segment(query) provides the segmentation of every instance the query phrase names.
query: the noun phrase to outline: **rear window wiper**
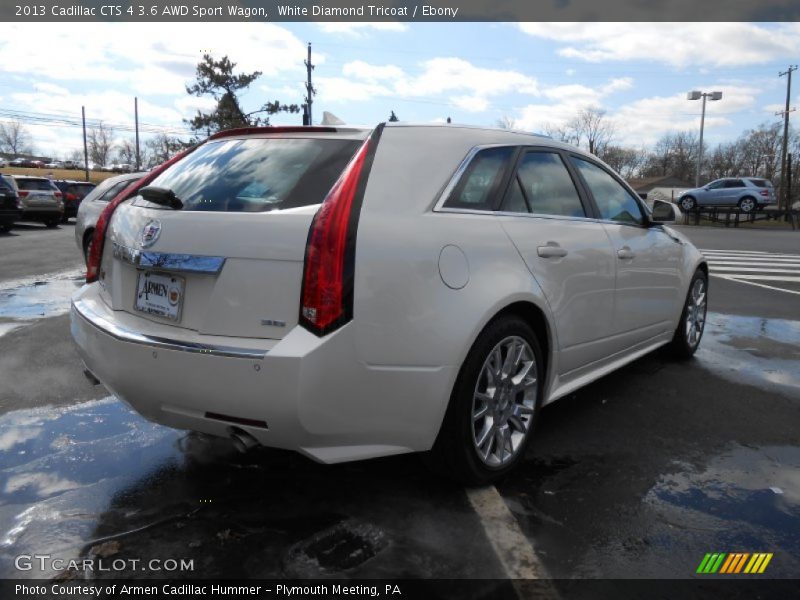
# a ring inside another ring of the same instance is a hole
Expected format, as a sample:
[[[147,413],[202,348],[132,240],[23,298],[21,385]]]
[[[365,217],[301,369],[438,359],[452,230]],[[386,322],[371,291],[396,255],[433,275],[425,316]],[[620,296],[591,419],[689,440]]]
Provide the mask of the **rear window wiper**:
[[[171,189],[155,186],[147,186],[139,189],[139,194],[146,200],[150,202],[171,208],[175,210],[180,210],[183,206],[183,202],[175,194]]]

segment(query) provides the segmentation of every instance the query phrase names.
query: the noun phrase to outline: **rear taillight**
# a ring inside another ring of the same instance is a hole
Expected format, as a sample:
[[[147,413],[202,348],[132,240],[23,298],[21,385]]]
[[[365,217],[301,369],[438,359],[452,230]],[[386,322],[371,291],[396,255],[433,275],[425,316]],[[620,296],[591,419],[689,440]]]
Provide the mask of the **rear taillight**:
[[[767,190],[762,190],[759,192],[761,196],[768,197],[769,195],[769,191]]]
[[[98,218],[93,235],[91,248],[87,262],[86,284],[97,281],[99,274],[107,228],[113,213],[120,204],[132,196],[142,187],[146,186],[166,169],[201,145],[202,143],[178,154],[152,171],[148,175],[126,187],[110,201]]]
[[[301,297],[300,324],[318,336],[326,335],[352,319],[353,307],[356,234],[364,193],[375,152],[383,127],[379,125],[356,153],[326,196],[310,227],[306,249]]]
[[[56,192],[54,192],[54,194],[55,198],[60,199],[61,199],[63,195],[62,192],[58,191]]]
[[[23,190],[19,190],[19,192],[18,193],[21,198],[27,197],[29,193],[29,191]]]
[[[66,200],[69,201],[73,201],[77,200],[77,196],[76,195],[71,193],[67,193],[66,196]]]

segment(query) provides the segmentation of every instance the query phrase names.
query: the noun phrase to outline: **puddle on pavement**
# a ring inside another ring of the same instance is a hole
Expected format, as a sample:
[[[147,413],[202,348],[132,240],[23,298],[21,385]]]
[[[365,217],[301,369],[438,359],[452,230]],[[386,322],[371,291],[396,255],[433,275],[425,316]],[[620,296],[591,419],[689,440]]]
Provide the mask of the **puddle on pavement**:
[[[171,572],[172,577],[253,577],[320,576],[433,578],[502,577],[502,570],[488,543],[473,547],[482,526],[463,495],[463,489],[428,472],[414,455],[339,465],[320,465],[289,451],[258,449],[242,456],[228,440],[174,430],[148,422],[111,396],[103,400],[62,407],[44,407],[10,412],[0,417],[0,577],[46,578],[60,575],[54,569],[15,571],[15,556],[45,552],[60,560],[84,559],[114,541],[114,559],[184,558],[195,562],[194,572]],[[130,570],[112,575],[79,571],[75,578],[159,576]]]
[[[31,279],[5,281],[0,289],[0,337],[35,320],[64,314],[69,311],[71,295],[83,284],[84,274],[79,270],[73,270],[43,276]]]
[[[729,528],[733,522],[743,535],[746,528],[757,527],[782,535],[795,537],[800,519],[800,448],[792,446],[747,447],[736,444],[728,451],[711,459],[701,472],[690,469],[662,476],[646,497],[646,501],[655,506],[669,505],[693,512],[703,520],[710,521],[708,527]]]
[[[701,365],[730,380],[781,392],[800,399],[800,321],[785,320],[722,314],[709,312],[705,331],[695,358]]]

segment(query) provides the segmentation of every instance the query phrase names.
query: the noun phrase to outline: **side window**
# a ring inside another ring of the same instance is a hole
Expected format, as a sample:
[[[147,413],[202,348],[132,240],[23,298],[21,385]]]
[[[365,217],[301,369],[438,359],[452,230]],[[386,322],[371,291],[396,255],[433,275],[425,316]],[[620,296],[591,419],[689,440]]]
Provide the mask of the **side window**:
[[[722,180],[718,180],[713,182],[712,182],[705,187],[710,190],[719,189],[723,187],[724,185],[724,181]]]
[[[488,148],[477,153],[468,166],[466,171],[446,202],[444,206],[450,208],[461,208],[479,210],[492,210],[499,188],[515,150],[515,147],[506,147]]]
[[[606,171],[594,164],[576,157],[572,157],[573,162],[580,172],[591,192],[600,212],[600,218],[623,223],[637,224],[641,225],[644,221],[640,206],[635,198],[613,177]]]
[[[131,180],[119,182],[113,185],[103,194],[96,201],[106,202],[110,201],[121,191],[131,183]]]
[[[522,213],[530,212],[524,195],[522,191],[521,184],[518,177],[516,175],[511,182],[509,189],[502,205],[501,210],[505,212]]]
[[[585,211],[574,183],[559,154],[551,152],[528,152],[522,158],[519,164],[516,180],[517,179],[531,212],[535,214],[575,217],[585,217]]]
[[[738,179],[733,179],[735,180],[727,180],[725,183],[725,188],[741,188],[745,187],[745,185],[743,181]]]

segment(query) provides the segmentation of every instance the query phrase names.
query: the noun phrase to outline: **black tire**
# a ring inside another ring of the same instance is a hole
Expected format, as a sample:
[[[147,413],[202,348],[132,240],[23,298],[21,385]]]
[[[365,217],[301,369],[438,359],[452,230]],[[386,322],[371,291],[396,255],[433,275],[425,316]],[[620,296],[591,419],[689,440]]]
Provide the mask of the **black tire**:
[[[690,282],[680,320],[671,342],[668,347],[671,354],[677,359],[690,359],[696,351],[702,338],[707,315],[708,297],[708,277],[702,269],[697,269]],[[695,327],[700,326],[695,339],[691,334],[688,322],[690,311],[694,310],[694,291],[698,281],[702,281],[702,287],[704,299],[700,317],[695,311]]]
[[[61,221],[61,218],[52,218],[44,222],[44,223],[47,228],[57,228]]]
[[[90,229],[84,233],[82,245],[85,263],[88,264],[89,253],[90,253],[94,235],[94,230]]]
[[[744,213],[748,213],[752,212],[758,208],[758,203],[753,197],[747,196],[740,199],[738,203],[738,208]]]
[[[14,223],[7,222],[5,223],[0,223],[0,233],[8,233],[12,230],[13,224]]]
[[[477,338],[461,368],[455,384],[439,435],[429,456],[431,466],[436,470],[467,485],[483,485],[504,477],[520,463],[532,438],[540,409],[544,379],[542,351],[536,335],[528,323],[516,315],[506,315],[498,318],[488,324]],[[525,390],[507,392],[505,400],[494,403],[492,407],[486,402],[486,416],[474,419],[475,397],[479,394],[502,386],[489,387],[488,380],[484,379],[484,368],[490,368],[491,356],[498,347],[503,358],[509,354],[502,354],[502,343],[516,343],[518,348],[524,347],[520,340],[527,344],[527,349],[520,350],[520,355],[534,360],[522,360],[522,369],[529,368],[531,361],[535,369],[535,383],[530,382],[530,370],[523,380],[529,381],[528,390],[536,393],[532,400]],[[517,421],[526,427],[524,433],[511,424],[506,424],[505,429],[494,428],[495,419],[504,418],[498,413],[495,417],[490,414],[494,409],[507,415],[513,414]],[[483,432],[496,431],[483,436],[488,441],[486,458],[480,457],[477,439],[480,435],[473,427],[480,427]],[[513,448],[503,462],[507,444]],[[519,434],[516,447],[511,436]],[[483,392],[479,392],[482,382],[486,382]],[[492,460],[500,460],[499,464],[487,464]],[[498,443],[498,435],[503,439],[501,448]],[[529,402],[528,406],[522,406],[523,402]]]
[[[697,206],[696,199],[691,196],[686,196],[681,198],[679,202],[681,209],[687,212],[694,210]]]

